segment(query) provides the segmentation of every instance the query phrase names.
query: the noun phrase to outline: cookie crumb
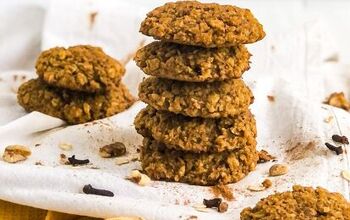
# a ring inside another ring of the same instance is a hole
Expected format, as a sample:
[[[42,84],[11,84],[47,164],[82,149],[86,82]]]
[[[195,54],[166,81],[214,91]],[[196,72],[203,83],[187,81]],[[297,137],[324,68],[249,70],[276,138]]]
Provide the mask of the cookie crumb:
[[[225,202],[221,202],[218,208],[218,212],[222,213],[227,211],[228,209],[228,204]]]
[[[278,176],[286,174],[288,171],[288,167],[284,165],[280,164],[274,164],[276,165],[271,166],[269,170],[269,175],[272,176]]]
[[[233,192],[232,192],[231,188],[227,185],[220,184],[215,186],[210,187],[210,188],[213,193],[215,197],[219,197],[220,195],[225,199],[229,201],[232,201],[234,198]]]
[[[275,157],[271,155],[266,151],[265,150],[261,150],[260,152],[259,150],[259,158],[258,163],[264,163],[272,160],[276,158]]]
[[[91,12],[89,15],[89,19],[90,29],[92,29],[95,23],[96,17],[98,14],[98,12]]]
[[[350,109],[350,104],[348,100],[346,98],[343,92],[338,92],[340,93],[335,92],[331,94],[324,103],[335,107],[341,108],[347,111],[349,111]]]
[[[269,95],[267,96],[268,100],[268,101],[273,102],[275,102],[275,96]]]

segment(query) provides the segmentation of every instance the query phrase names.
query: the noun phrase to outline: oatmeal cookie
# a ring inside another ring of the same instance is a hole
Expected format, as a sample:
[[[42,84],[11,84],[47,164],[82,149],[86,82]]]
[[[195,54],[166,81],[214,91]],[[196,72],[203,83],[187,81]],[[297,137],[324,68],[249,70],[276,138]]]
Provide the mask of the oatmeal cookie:
[[[339,219],[350,220],[350,203],[347,202],[341,194],[328,192],[327,190],[320,187],[314,188],[296,185],[293,187],[293,191],[289,191],[268,196],[268,197],[259,201],[254,208],[245,208],[241,213],[241,220],[266,220],[283,219],[290,220],[321,219]]]
[[[216,81],[220,81],[233,78],[240,78],[245,71],[249,69],[249,62],[250,54],[244,45],[240,45],[232,47],[216,48],[204,48],[157,41],[156,41],[138,50],[134,59],[136,63],[146,74],[164,78],[172,79],[182,81],[199,82],[208,81],[206,82]]]
[[[22,84],[18,90],[17,98],[20,105],[28,112],[37,111],[56,117],[60,118],[70,124],[77,124],[104,118],[118,113],[128,108],[134,102],[134,98],[130,94],[126,87],[122,84],[114,85],[110,85],[103,94],[91,94],[67,90],[51,87],[40,79],[33,79],[23,84]]]
[[[67,48],[57,47],[42,52],[38,58],[36,64],[36,70],[38,75],[47,83],[51,85],[72,90],[88,92],[92,93],[103,92],[106,88],[107,84],[118,84],[125,71],[124,67],[116,60],[105,54],[101,48],[87,45],[79,45]]]
[[[207,83],[200,83],[177,81],[153,77],[148,77],[139,85],[139,95],[140,99],[158,110],[164,110],[192,117],[225,117],[237,115],[248,110],[249,105],[253,102],[253,96],[250,90],[241,79],[237,79]]]
[[[148,106],[139,112],[135,119],[135,127],[138,133],[146,137],[151,137],[158,141],[166,144],[166,146],[173,147],[178,150],[197,152],[220,152],[244,147],[248,145],[256,145],[256,125],[253,115],[248,111],[233,117],[219,118],[212,118],[190,117],[165,111],[159,111],[150,106]]]
[[[238,181],[247,175],[250,171],[254,170],[257,163],[258,157],[255,147],[255,145],[248,145],[244,148],[218,153],[199,153],[186,152],[170,149],[171,147],[165,145],[150,138],[145,138],[141,150],[141,161],[142,167],[146,174],[155,180],[161,180],[181,182],[198,185],[212,185],[233,183]]]
[[[155,9],[148,13],[146,19],[141,23],[140,31],[144,34],[160,40],[178,43],[181,44],[205,47],[227,47],[241,44],[252,43],[263,39],[265,35],[263,27],[248,9],[244,9],[230,5],[221,5],[213,3],[202,3],[195,1],[180,1],[168,3]]]

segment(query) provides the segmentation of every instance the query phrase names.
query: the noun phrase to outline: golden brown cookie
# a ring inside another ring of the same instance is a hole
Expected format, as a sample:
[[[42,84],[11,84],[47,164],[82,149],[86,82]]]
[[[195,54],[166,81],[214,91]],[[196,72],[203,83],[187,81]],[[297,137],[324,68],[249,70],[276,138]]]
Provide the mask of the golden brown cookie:
[[[20,86],[18,90],[17,98],[20,105],[28,112],[37,111],[56,117],[60,118],[70,124],[77,124],[104,118],[118,113],[130,107],[135,100],[130,94],[126,87],[122,84],[114,85],[109,86],[103,94],[90,94],[81,92],[77,92],[51,87],[40,79],[32,79]]]
[[[254,98],[250,90],[241,79],[228,80],[219,82],[204,83],[185,82],[153,77],[148,77],[140,84],[139,91],[139,95],[140,99],[158,110],[164,110],[192,117],[201,117],[212,118],[233,116],[241,113],[247,111]]]
[[[248,145],[244,148],[236,149],[232,151],[227,151],[219,153],[196,153],[179,151],[170,149],[171,147],[165,145],[150,138],[145,138],[141,150],[141,161],[142,167],[146,174],[155,180],[161,180],[181,182],[198,185],[212,185],[233,183],[238,181],[247,175],[250,171],[254,170],[257,163],[258,157],[255,147],[255,145]]]
[[[140,31],[144,34],[160,40],[178,43],[181,44],[205,47],[227,47],[242,44],[252,43],[262,39],[265,35],[262,25],[257,20],[248,9],[244,9],[230,5],[221,5],[213,3],[202,3],[195,1],[180,1],[176,2],[171,2],[156,8],[147,14],[146,19],[141,23]]]
[[[138,133],[145,137],[153,137],[154,139],[178,150],[197,152],[221,152],[223,151],[246,147],[248,145],[256,145],[256,124],[253,116],[249,111],[235,116],[223,118],[208,118],[194,117],[194,118],[164,111],[159,111],[150,106],[148,106],[139,112],[135,119],[135,127]]]
[[[108,84],[115,84],[119,83],[121,78],[124,74],[125,70],[123,66],[116,60],[105,54],[101,48],[87,45],[80,45],[67,48],[57,47],[42,52],[38,58],[36,64],[36,70],[38,75],[47,83],[54,86],[77,91],[82,91],[92,93],[103,92]]]
[[[293,191],[289,191],[281,193],[277,193],[259,201],[254,208],[245,208],[241,213],[241,220],[273,220],[277,219],[294,220],[304,220],[308,219],[319,220],[339,219],[348,220],[350,219],[350,203],[346,201],[342,195],[338,193],[332,193],[320,187],[314,189],[310,187],[304,187],[297,185],[293,186]]]
[[[245,71],[249,69],[249,62],[250,54],[244,45],[220,48],[205,48],[193,46],[189,46],[165,42],[155,41],[138,50],[134,59],[136,63],[141,69],[144,72],[149,75],[182,81],[197,82],[201,82],[205,81],[209,82],[214,81],[220,81],[235,78],[240,78]]]

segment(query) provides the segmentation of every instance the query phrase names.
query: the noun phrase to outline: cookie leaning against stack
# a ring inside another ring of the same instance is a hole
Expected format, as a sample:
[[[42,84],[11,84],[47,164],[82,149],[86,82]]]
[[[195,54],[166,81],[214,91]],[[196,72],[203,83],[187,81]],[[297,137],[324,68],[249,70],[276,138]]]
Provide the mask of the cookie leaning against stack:
[[[249,109],[249,105],[253,103],[254,98],[252,93],[240,78],[245,71],[249,69],[249,62],[250,54],[243,44],[256,42],[265,36],[262,26],[254,17],[249,10],[228,5],[208,4],[191,1],[181,1],[173,3],[168,3],[149,12],[146,19],[142,22],[140,31],[144,34],[159,40],[145,46],[138,51],[134,59],[137,65],[147,74],[152,76],[143,81],[139,88],[139,98],[149,105],[136,116],[134,124],[138,133],[145,137],[141,151],[141,161],[144,172],[155,180],[177,181],[200,185],[215,185],[220,183],[225,184],[239,181],[251,171],[255,169],[258,158],[256,147],[256,126],[254,118]]]
[[[30,80],[19,87],[17,96],[18,102],[26,111],[38,111],[59,118],[66,121],[70,124],[75,124],[82,123],[111,116],[124,110],[131,106],[134,100],[126,87],[120,82],[125,70],[123,66],[116,60],[105,54],[101,48],[86,45],[72,46],[67,49],[60,47],[53,48],[43,52],[41,54],[37,60],[36,69],[39,78]]]

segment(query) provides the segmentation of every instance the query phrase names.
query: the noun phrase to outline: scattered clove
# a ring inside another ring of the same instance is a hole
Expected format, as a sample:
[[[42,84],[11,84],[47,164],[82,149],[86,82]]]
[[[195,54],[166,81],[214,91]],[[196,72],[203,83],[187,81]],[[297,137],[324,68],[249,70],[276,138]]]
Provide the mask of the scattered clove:
[[[92,187],[91,184],[90,184],[83,186],[83,192],[86,194],[91,194],[105,196],[109,197],[113,197],[114,195],[114,193],[110,191],[101,189],[97,189]]]
[[[332,136],[332,140],[339,143],[344,144],[349,144],[348,138],[345,136],[343,136],[337,135],[336,134]]]
[[[206,199],[203,200],[203,204],[208,208],[218,208],[220,204],[222,201],[222,199],[220,198],[215,198],[213,199],[208,200]]]
[[[228,204],[225,202],[223,202],[221,198],[216,198],[209,200],[205,199],[204,198],[203,203],[206,207],[207,208],[217,208],[218,212],[226,212],[228,208]]]
[[[80,165],[84,165],[89,163],[90,162],[89,159],[82,160],[78,159],[75,158],[75,155],[72,155],[74,156],[68,158],[69,164],[75,166]]]
[[[331,144],[327,143],[325,143],[326,147],[330,150],[333,151],[338,155],[343,153],[343,150],[341,146],[337,147]]]

